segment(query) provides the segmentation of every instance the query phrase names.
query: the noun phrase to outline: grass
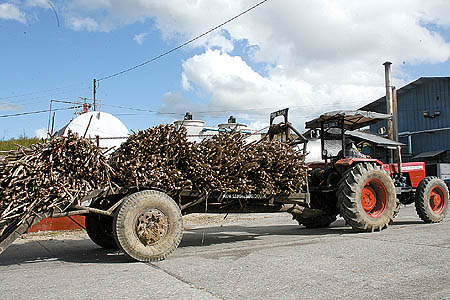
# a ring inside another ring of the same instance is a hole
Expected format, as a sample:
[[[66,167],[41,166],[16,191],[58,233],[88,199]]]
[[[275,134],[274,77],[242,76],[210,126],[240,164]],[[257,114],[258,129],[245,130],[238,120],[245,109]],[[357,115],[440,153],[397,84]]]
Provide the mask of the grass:
[[[28,147],[33,144],[41,142],[41,139],[37,138],[31,138],[21,137],[21,138],[2,141],[0,141],[0,151],[7,151],[17,149],[18,147],[17,145]]]

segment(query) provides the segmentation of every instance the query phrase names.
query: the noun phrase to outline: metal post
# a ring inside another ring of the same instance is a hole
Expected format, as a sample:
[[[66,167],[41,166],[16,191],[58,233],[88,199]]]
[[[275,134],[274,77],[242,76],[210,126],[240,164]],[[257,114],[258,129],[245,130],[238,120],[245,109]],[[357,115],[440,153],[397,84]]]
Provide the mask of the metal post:
[[[398,135],[399,131],[398,126],[398,110],[397,95],[397,91],[395,87],[393,85],[392,89],[393,99],[393,132],[394,140],[398,142],[399,141],[399,137]]]
[[[386,100],[387,114],[390,114],[392,117],[394,113],[393,108],[393,93],[392,89],[391,72],[391,62],[386,62],[383,64],[385,67],[385,76],[386,96]],[[388,120],[388,124],[387,128],[388,134],[389,139],[394,140],[393,120],[391,119],[392,120]]]
[[[52,109],[53,100],[50,100],[49,118],[48,123],[47,134],[47,138],[50,138],[51,137],[50,134],[51,119]]]
[[[392,91],[391,70],[391,65],[392,63],[387,61],[383,64],[385,67],[385,75],[386,97],[386,102],[387,114],[393,116],[393,95]],[[394,140],[393,120],[391,119],[387,121],[387,126],[388,138],[392,140]],[[394,154],[392,150],[389,150],[389,163],[393,163],[393,154]]]
[[[412,149],[412,136],[410,133],[408,136],[408,152],[411,157],[413,152]]]
[[[93,97],[94,111],[97,111],[96,98],[96,79],[93,79],[93,85],[94,83],[93,90]]]
[[[55,112],[53,112],[52,123],[50,134],[50,137],[54,136],[53,135],[54,130],[55,116]]]

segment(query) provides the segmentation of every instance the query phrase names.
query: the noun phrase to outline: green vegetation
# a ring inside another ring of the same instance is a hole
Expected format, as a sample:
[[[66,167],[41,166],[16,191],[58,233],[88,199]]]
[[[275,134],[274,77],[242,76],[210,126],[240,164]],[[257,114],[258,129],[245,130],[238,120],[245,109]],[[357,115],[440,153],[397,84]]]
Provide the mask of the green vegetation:
[[[17,139],[12,139],[4,141],[0,141],[0,151],[7,151],[17,149],[18,147],[17,145],[28,147],[32,144],[38,143],[42,140],[38,138],[30,138],[22,137]]]

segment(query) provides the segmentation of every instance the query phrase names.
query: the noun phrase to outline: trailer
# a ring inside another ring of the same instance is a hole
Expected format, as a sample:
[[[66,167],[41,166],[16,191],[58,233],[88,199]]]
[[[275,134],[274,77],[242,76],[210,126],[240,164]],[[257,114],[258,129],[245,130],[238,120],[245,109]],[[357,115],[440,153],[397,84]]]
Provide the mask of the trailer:
[[[424,163],[406,163],[384,164],[376,158],[364,157],[348,157],[346,149],[346,135],[351,131],[391,117],[389,115],[360,111],[335,111],[323,115],[306,123],[306,127],[317,133],[321,143],[321,161],[308,163],[309,171],[305,186],[299,187],[301,192],[272,195],[247,195],[225,192],[202,193],[185,190],[175,194],[152,188],[123,187],[118,189],[95,190],[82,199],[78,199],[63,211],[51,211],[44,214],[34,214],[24,222],[11,224],[0,237],[0,254],[32,225],[47,217],[54,218],[84,214],[87,233],[93,242],[104,248],[119,248],[132,258],[145,262],[163,260],[178,247],[183,235],[183,215],[191,213],[270,212],[290,212],[300,225],[316,228],[329,226],[339,214],[356,231],[372,231],[384,229],[390,224],[398,211],[400,203],[415,203],[417,212],[420,218],[427,223],[440,222],[447,214],[449,192],[444,182],[436,177],[426,177]],[[288,108],[271,114],[267,137],[288,143],[303,153],[308,153],[309,139],[295,129],[288,120]],[[274,120],[279,117],[283,117],[283,121],[275,125]]]

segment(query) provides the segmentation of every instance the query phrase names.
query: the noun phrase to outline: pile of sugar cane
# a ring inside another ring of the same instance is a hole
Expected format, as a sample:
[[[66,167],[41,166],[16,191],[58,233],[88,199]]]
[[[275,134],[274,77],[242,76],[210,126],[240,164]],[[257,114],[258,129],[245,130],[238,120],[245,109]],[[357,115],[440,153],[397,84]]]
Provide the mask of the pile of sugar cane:
[[[112,170],[101,150],[87,139],[80,138],[76,135],[70,134],[66,137],[55,137],[45,142],[34,144],[29,148],[21,147],[17,150],[9,151],[6,155],[0,156],[0,235],[9,224],[22,222],[32,214],[55,210],[62,211],[74,201],[81,198],[94,189],[107,186],[110,182]]]
[[[70,134],[66,137],[55,137],[45,142],[33,145],[29,148],[21,147],[0,157],[0,236],[8,225],[22,222],[33,214],[54,211],[64,211],[73,203],[95,189],[116,185],[127,187],[148,188],[157,188],[171,195],[175,195],[184,190],[198,191],[203,194],[213,192],[233,192],[243,194],[253,194],[272,195],[299,191],[306,182],[307,168],[304,163],[304,156],[285,143],[262,141],[246,144],[244,140],[245,136],[239,133],[222,133],[198,144],[187,140],[185,128],[172,125],[160,125],[133,134],[107,159],[102,150],[86,139]]]
[[[110,158],[110,164],[116,171],[114,181],[120,185],[144,188],[154,187],[165,191],[170,194],[175,194],[182,190],[193,190],[205,193],[214,191],[225,192],[234,192],[244,194],[260,194],[269,195],[299,191],[306,179],[307,169],[304,163],[304,157],[287,144],[278,142],[261,141],[248,144],[244,142],[245,135],[238,133],[222,133],[210,139],[205,140],[200,143],[188,142],[184,128],[178,128],[173,125],[162,125],[138,132],[130,136]]]

